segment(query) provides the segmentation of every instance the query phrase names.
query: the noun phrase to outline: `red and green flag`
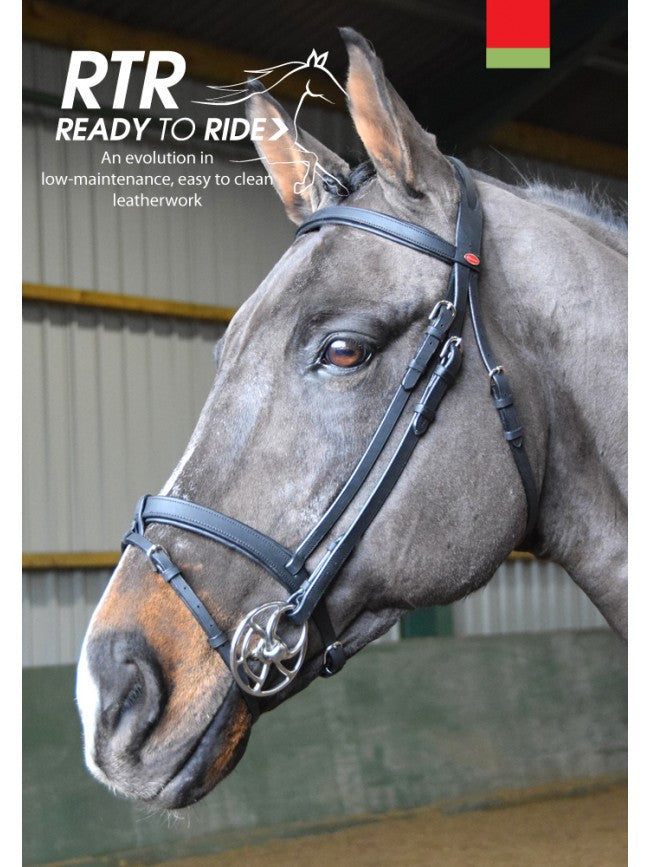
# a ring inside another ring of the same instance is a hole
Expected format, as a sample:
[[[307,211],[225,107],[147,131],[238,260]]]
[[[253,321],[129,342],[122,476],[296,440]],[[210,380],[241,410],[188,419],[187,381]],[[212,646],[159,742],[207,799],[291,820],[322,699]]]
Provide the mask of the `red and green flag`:
[[[486,68],[550,68],[550,0],[486,0],[487,23],[486,34]]]

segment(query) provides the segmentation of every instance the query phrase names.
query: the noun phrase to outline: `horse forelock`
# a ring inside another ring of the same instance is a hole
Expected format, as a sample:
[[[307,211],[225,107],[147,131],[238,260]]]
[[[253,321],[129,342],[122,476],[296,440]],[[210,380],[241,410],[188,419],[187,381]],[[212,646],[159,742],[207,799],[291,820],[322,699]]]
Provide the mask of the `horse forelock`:
[[[362,160],[355,165],[349,173],[335,176],[337,183],[331,178],[325,176],[322,180],[322,184],[325,190],[335,195],[340,198],[346,198],[356,192],[370,180],[376,176],[376,169],[370,160]]]

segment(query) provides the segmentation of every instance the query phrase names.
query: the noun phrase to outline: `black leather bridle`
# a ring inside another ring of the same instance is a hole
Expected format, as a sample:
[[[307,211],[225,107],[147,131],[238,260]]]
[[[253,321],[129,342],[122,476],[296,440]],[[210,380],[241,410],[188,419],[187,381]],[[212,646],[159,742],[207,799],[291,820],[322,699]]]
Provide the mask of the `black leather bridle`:
[[[322,675],[329,676],[342,669],[347,656],[333,629],[323,597],[383,505],[406,466],[415,447],[433,420],[442,399],[455,380],[462,362],[462,331],[468,307],[479,352],[488,374],[491,393],[525,490],[528,511],[525,537],[529,536],[536,523],[538,506],[537,486],[523,442],[523,434],[505,371],[495,360],[479,315],[477,291],[482,222],[482,211],[475,183],[465,165],[451,157],[459,181],[460,195],[454,246],[423,227],[374,211],[340,205],[318,210],[297,229],[297,237],[330,225],[342,225],[366,231],[433,257],[452,265],[447,296],[436,303],[430,315],[423,341],[409,364],[384,416],[351,475],[320,520],[293,551],[251,527],[221,513],[186,500],[162,495],[141,497],[131,527],[123,539],[123,548],[133,544],[144,552],[153,567],[181,598],[208,636],[209,645],[219,652],[229,667],[254,717],[259,713],[258,698],[278,693],[294,679],[304,660],[307,643],[307,623],[311,618],[318,628],[324,647]],[[214,540],[254,560],[289,591],[287,600],[263,604],[244,617],[230,640],[205,608],[165,549],[149,540],[145,534],[148,524],[167,524]],[[412,416],[384,471],[346,532],[332,540],[311,573],[305,569],[307,559],[328,535],[359,492],[386,445],[411,396],[428,374],[428,379],[412,411]]]

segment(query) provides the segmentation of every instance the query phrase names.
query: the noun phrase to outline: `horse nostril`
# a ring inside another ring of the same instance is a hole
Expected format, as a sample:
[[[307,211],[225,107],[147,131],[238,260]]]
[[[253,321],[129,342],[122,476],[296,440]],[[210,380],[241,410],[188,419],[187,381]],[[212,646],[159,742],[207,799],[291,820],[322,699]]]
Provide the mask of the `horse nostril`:
[[[116,729],[127,718],[130,711],[135,708],[145,693],[145,689],[142,682],[140,668],[131,661],[124,668],[124,677],[121,694],[114,697],[108,693],[105,698],[110,703],[106,705],[104,713],[107,717],[107,721],[111,727]]]
[[[122,710],[125,712],[134,706],[142,694],[143,692],[143,687],[141,683],[136,683],[130,690],[123,702]]]
[[[97,721],[97,734],[101,742],[132,753],[140,748],[160,716],[166,703],[167,693],[160,665],[155,654],[143,636],[131,633],[98,635],[90,644],[87,650],[90,668],[98,686],[100,710]]]

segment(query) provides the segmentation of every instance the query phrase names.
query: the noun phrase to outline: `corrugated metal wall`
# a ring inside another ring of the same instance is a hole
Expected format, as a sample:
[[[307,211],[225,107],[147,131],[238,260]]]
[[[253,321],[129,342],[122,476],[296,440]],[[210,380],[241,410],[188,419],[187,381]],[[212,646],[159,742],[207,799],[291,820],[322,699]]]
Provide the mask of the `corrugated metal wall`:
[[[29,552],[115,549],[137,495],[160,487],[181,455],[206,396],[212,376],[212,347],[222,328],[213,324],[61,307],[55,304],[25,303],[24,382],[24,549]],[[41,174],[87,173],[100,170],[103,143],[54,143],[51,108],[29,106],[24,117],[24,277],[26,281],[235,307],[249,295],[289,244],[293,232],[271,187],[239,188],[225,187],[206,195],[203,209],[115,209],[106,188],[53,188],[40,186]],[[455,606],[456,629],[463,633],[594,625],[600,616],[565,576],[546,566],[517,563],[503,567],[486,590]],[[27,572],[24,577],[24,660],[29,665],[74,661],[89,616],[109,575],[103,571],[65,572]],[[28,43],[25,53],[25,87],[61,96],[69,52]],[[349,150],[357,144],[348,119],[331,112],[310,110],[305,126],[335,149]],[[499,159],[488,151],[475,151],[469,162],[499,174]],[[188,81],[179,104],[204,95],[204,86]],[[111,144],[111,153],[154,150],[150,142],[125,146]],[[222,158],[209,170],[234,175],[240,169]],[[172,175],[187,171],[179,167],[164,170]],[[248,172],[261,171],[255,163],[247,165]]]
[[[159,490],[180,458],[209,390],[213,375],[213,346],[223,327],[218,325],[90,310],[30,302],[26,304],[24,332],[24,549],[30,551],[115,550],[129,515],[123,504],[134,504],[141,492]]]
[[[77,661],[84,634],[93,611],[110,577],[111,569],[85,570],[30,572],[23,573],[23,666],[29,666],[72,663]]]
[[[496,634],[514,632],[537,632],[558,629],[574,629],[606,627],[606,621],[578,586],[574,583],[563,569],[555,564],[536,561],[517,559],[503,564],[487,586],[452,606],[455,635]]]

